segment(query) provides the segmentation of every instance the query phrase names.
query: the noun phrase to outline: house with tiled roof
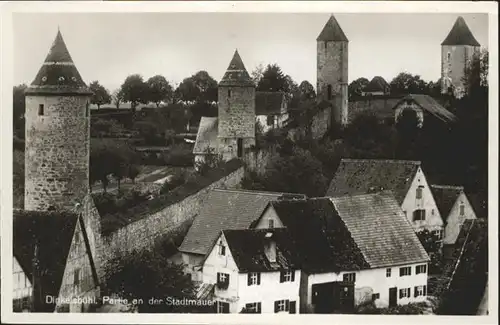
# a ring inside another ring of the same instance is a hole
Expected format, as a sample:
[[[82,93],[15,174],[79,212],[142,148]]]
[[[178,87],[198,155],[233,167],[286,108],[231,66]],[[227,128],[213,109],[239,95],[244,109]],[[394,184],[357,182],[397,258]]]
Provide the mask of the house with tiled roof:
[[[203,283],[215,284],[213,297],[216,301],[217,313],[298,313],[300,280],[300,268],[298,252],[286,228],[277,229],[255,229],[223,230],[211,246],[206,258],[203,263]]]
[[[431,96],[423,94],[410,94],[402,98],[393,108],[396,124],[404,112],[410,111],[415,113],[418,123],[418,127],[422,127],[424,125],[424,121],[432,118],[446,124],[456,122],[457,118],[454,114],[445,108]]]
[[[288,102],[286,94],[281,92],[274,92],[256,91],[255,101],[256,117],[257,121],[261,126],[264,133],[272,129],[283,127],[288,119]]]
[[[452,28],[444,40],[441,44],[441,89],[442,93],[447,93],[451,90],[456,97],[463,97],[465,90],[464,79],[466,69],[475,55],[479,53],[480,49],[480,45],[469,28],[464,18],[459,16],[456,20]]]
[[[444,226],[443,245],[454,245],[456,241],[461,228],[465,220],[472,220],[477,218],[473,208],[466,195],[463,186],[435,185],[431,185],[431,190],[443,220]]]
[[[392,190],[399,205],[416,232],[426,229],[430,231],[435,231],[440,238],[442,238],[443,222],[440,212],[434,199],[429,184],[419,161],[371,159],[342,159],[325,195],[330,197],[371,193],[384,190]]]
[[[95,303],[99,293],[99,284],[92,254],[87,245],[88,237],[81,216],[70,212],[51,212],[16,210],[13,215],[13,310],[18,312],[22,311],[43,312],[82,312],[87,310]]]
[[[271,201],[289,197],[306,197],[303,195],[294,195],[283,193],[252,191],[232,189],[215,189],[210,192],[197,216],[196,216],[179,249],[182,255],[183,262],[186,266],[186,272],[191,274],[193,280],[201,280],[201,275],[200,271],[203,260],[210,250],[213,243],[217,238],[222,230],[243,229],[248,229],[255,220],[259,218],[267,204]]]
[[[373,96],[380,95],[385,95],[389,94],[390,90],[390,86],[384,78],[380,76],[376,76],[362,89],[363,95],[369,95]]]
[[[300,292],[300,313],[319,313],[352,312],[354,306],[373,301],[380,306],[400,305],[426,300],[427,268],[428,256],[391,191],[385,191],[378,193],[340,196],[329,198],[318,198],[298,200],[271,201],[255,226],[256,229],[270,229],[269,220],[279,220],[271,222],[275,228],[285,228],[293,240],[296,255],[300,262],[301,277]]]

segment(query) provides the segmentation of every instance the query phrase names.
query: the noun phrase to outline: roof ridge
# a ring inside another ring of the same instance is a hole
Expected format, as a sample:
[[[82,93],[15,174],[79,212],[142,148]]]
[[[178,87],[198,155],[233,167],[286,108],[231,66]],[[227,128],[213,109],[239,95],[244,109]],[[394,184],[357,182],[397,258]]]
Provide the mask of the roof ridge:
[[[421,161],[411,160],[388,159],[372,159],[368,158],[364,159],[354,158],[342,158],[341,161],[350,162],[364,162],[373,161],[380,162],[399,163],[407,163],[412,164],[421,165]]]
[[[382,190],[370,193],[364,193],[346,194],[342,194],[326,197],[325,197],[333,202],[333,198],[334,199],[349,197],[359,197],[374,196],[384,194],[391,194],[391,198],[395,198],[392,196],[394,195],[394,191],[389,189],[382,189]]]
[[[266,195],[270,196],[281,195],[288,195],[286,194],[299,196],[301,195],[305,196],[305,194],[297,193],[280,192],[264,191],[240,189],[232,188],[227,189],[223,188],[215,188],[214,191],[225,192],[238,193],[242,193],[258,195]]]
[[[464,190],[464,186],[458,185],[444,185],[436,184],[432,184],[429,186],[436,188],[449,189]]]

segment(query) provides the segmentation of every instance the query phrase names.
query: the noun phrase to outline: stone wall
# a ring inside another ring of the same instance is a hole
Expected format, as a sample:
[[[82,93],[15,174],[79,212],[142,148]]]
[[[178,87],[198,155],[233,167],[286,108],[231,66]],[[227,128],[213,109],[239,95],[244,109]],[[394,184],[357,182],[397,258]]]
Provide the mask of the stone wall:
[[[455,87],[455,96],[460,97],[464,91],[464,84],[463,80],[465,73],[466,66],[473,56],[475,52],[479,50],[479,47],[460,45],[456,46],[441,46],[441,63],[442,87],[442,92],[447,92],[449,86]],[[451,85],[445,79],[451,79]]]
[[[76,203],[89,192],[89,184],[90,120],[87,110],[87,97],[81,96],[26,96],[25,171],[25,210],[47,210],[52,207],[56,209],[72,209]],[[40,105],[43,105],[43,115],[39,115]]]
[[[331,123],[330,124],[332,113],[333,107],[328,107],[318,111],[312,118],[310,129],[310,134],[313,139],[319,139],[323,137],[326,133],[330,127]]]
[[[277,152],[276,146],[272,146],[264,149],[256,150],[249,150],[245,155],[245,160],[246,167],[249,171],[253,171],[259,174],[263,174],[265,171],[267,165],[271,159]]]
[[[163,184],[151,182],[137,182],[133,185],[132,189],[141,193],[146,193],[159,194]]]
[[[221,138],[255,138],[255,123],[256,119],[255,114],[255,88],[251,87],[218,87],[218,116],[219,120],[218,129],[218,136]],[[230,90],[230,96],[228,93]]]

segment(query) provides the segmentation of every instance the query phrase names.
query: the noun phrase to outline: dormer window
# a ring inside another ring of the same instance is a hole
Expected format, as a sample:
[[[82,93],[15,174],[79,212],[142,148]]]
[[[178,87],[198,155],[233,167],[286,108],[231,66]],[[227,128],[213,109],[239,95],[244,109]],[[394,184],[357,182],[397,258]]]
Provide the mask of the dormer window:
[[[269,219],[268,222],[268,228],[272,228],[270,229],[274,228],[274,221],[273,219]]]
[[[231,95],[231,89],[228,89],[228,96],[230,99]]]
[[[44,104],[39,104],[38,110],[38,114],[39,116],[43,116],[44,114]]]

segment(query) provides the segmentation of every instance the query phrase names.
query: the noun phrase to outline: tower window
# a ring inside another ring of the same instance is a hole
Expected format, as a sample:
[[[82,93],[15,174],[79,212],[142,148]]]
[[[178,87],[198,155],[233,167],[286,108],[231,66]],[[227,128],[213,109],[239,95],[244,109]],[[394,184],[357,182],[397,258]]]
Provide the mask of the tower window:
[[[324,48],[326,51],[327,47],[327,43],[325,40],[324,44]]]
[[[89,117],[89,102],[86,103],[86,108],[85,117]]]
[[[447,60],[450,60],[451,58],[451,54],[449,51],[447,54]]]
[[[228,89],[228,97],[231,97],[231,89]]]
[[[39,116],[43,116],[44,114],[44,104],[39,104],[38,110],[38,114]]]
[[[332,85],[328,85],[327,88],[327,96],[328,100],[331,100],[332,98]]]
[[[241,158],[243,155],[243,139],[239,138],[238,140],[237,138],[237,154],[238,158]]]

